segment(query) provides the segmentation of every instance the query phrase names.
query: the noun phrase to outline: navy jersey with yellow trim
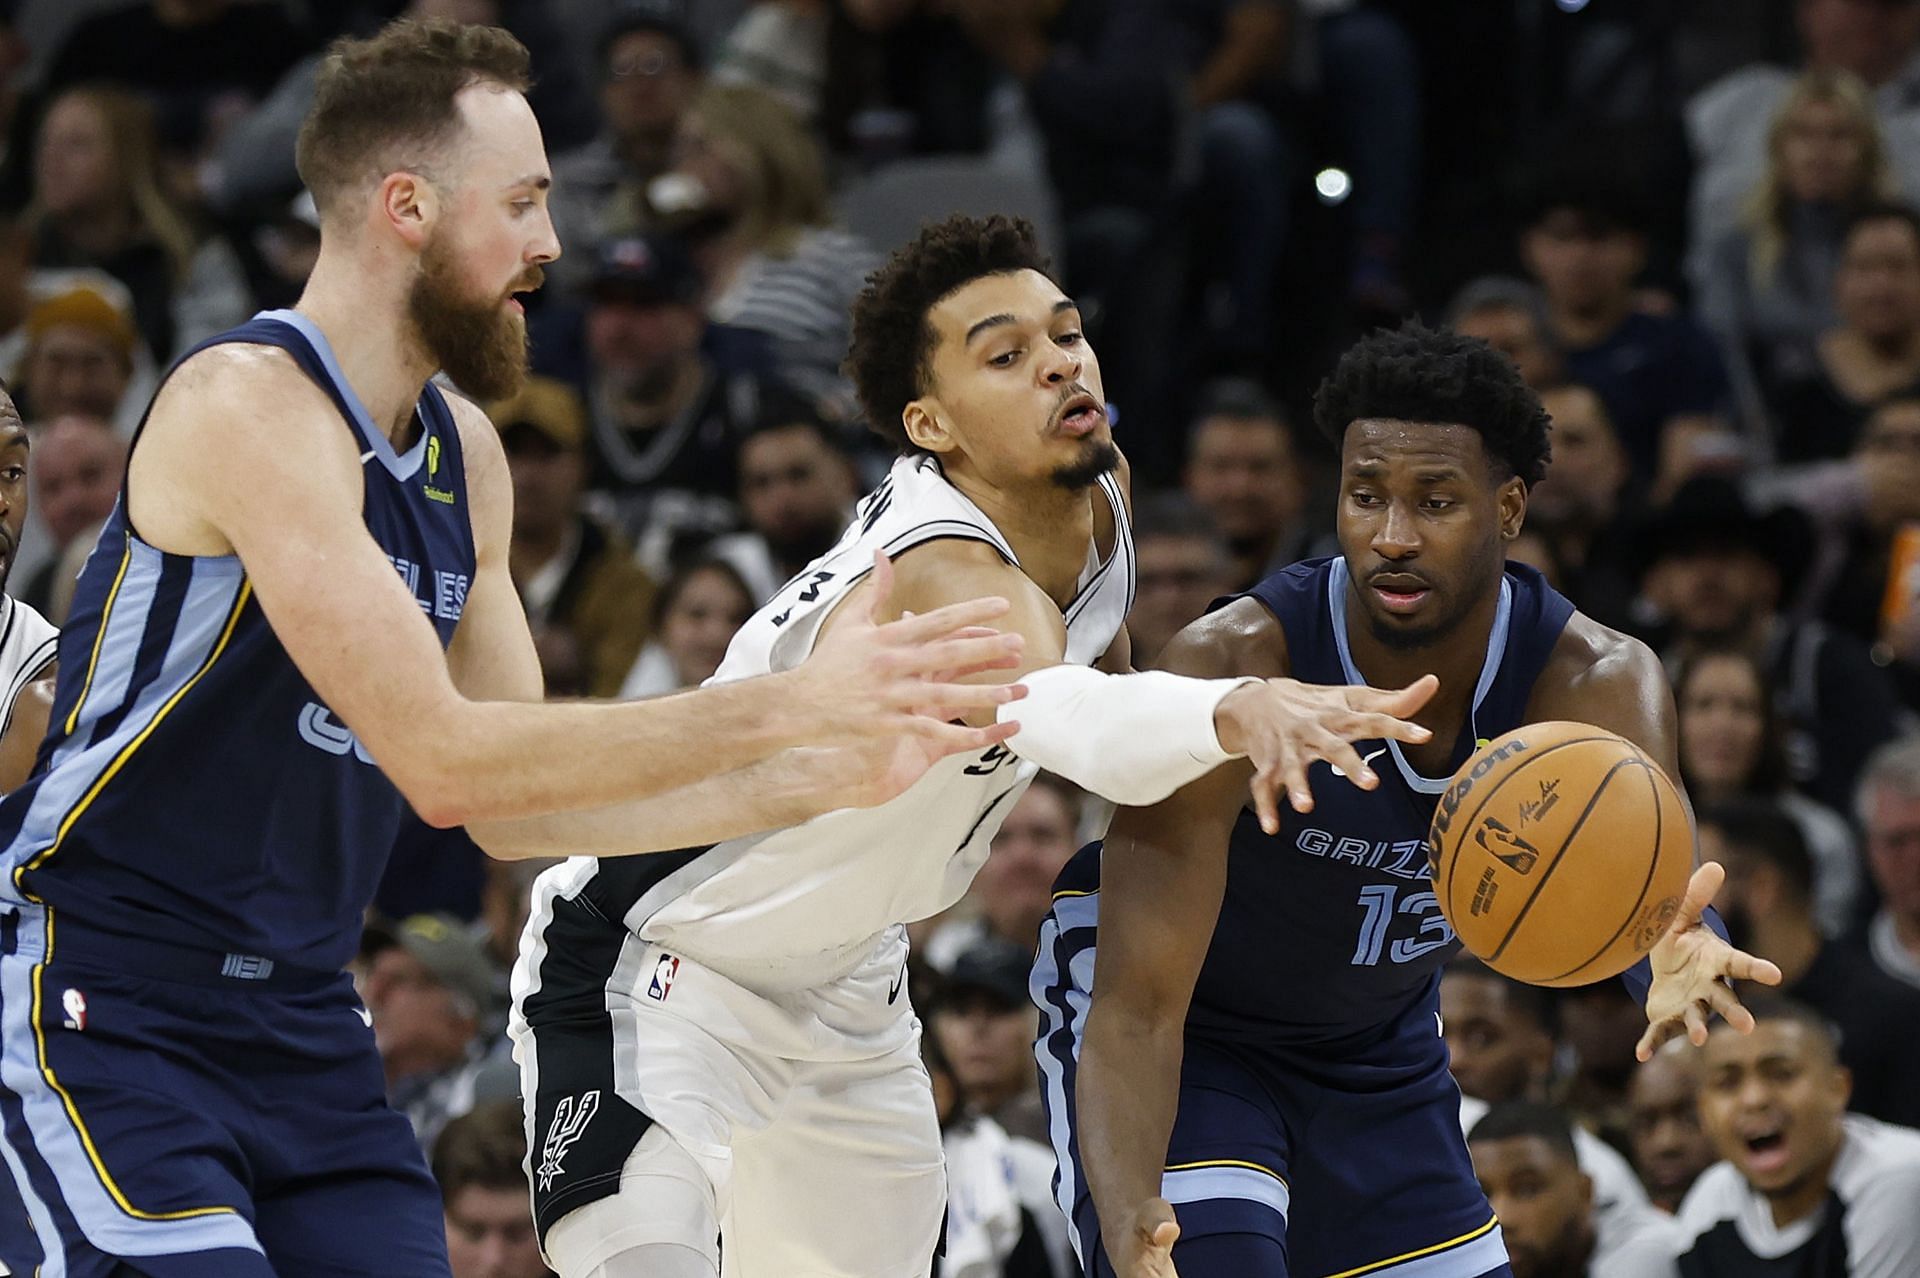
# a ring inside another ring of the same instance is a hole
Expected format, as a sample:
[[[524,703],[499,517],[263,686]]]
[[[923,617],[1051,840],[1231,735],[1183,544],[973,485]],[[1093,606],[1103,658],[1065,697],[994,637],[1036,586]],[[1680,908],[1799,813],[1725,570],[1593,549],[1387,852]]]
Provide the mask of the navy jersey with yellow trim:
[[[1470,717],[1455,745],[1446,775],[1431,779],[1414,772],[1394,743],[1377,740],[1356,744],[1381,779],[1374,792],[1358,790],[1320,763],[1308,775],[1316,804],[1309,814],[1284,811],[1280,834],[1267,836],[1250,810],[1241,812],[1230,839],[1228,883],[1216,930],[1194,993],[1188,1025],[1205,1036],[1240,1041],[1329,1042],[1372,1032],[1430,994],[1439,968],[1459,949],[1432,890],[1424,841],[1439,794],[1476,745],[1522,725],[1534,684],[1575,609],[1530,567],[1508,564],[1483,666],[1477,673]],[[1364,683],[1347,650],[1347,567],[1338,557],[1294,564],[1247,592],[1274,613],[1284,630],[1293,678],[1320,684]]]
[[[127,518],[125,488],[79,580],[60,643],[56,702],[32,779],[0,802],[6,898],[45,902],[67,927],[335,971],[349,960],[405,811],[403,798],[350,731],[317,696],[270,629],[238,557],[182,557],[143,542]],[[363,457],[365,523],[446,645],[452,639],[476,565],[458,430],[438,388],[425,386],[417,406],[418,440],[399,455],[349,387],[322,333],[298,312],[276,310],[210,340],[280,346],[330,395]]]

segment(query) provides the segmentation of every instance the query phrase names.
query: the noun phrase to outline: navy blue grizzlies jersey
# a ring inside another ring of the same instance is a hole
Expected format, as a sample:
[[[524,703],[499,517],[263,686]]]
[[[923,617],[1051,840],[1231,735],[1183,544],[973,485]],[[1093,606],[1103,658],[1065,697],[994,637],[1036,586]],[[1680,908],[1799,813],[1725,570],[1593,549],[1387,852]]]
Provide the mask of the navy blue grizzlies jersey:
[[[1361,791],[1318,762],[1309,775],[1315,807],[1306,815],[1283,810],[1280,834],[1265,835],[1252,811],[1241,812],[1230,839],[1228,883],[1215,933],[1194,993],[1188,1025],[1202,1036],[1229,1041],[1330,1042],[1366,1033],[1392,1020],[1431,991],[1438,970],[1459,948],[1432,889],[1425,840],[1438,796],[1479,742],[1521,726],[1533,687],[1574,609],[1531,568],[1509,563],[1472,706],[1445,775],[1425,778],[1414,771],[1393,741],[1356,743],[1381,780],[1375,791]],[[1284,631],[1293,677],[1304,682],[1336,685],[1366,682],[1352,662],[1347,636],[1348,573],[1343,558],[1300,563],[1269,577],[1247,593],[1274,613]]]
[[[62,935],[73,929],[225,954],[237,977],[282,966],[337,972],[353,955],[359,931],[405,813],[404,799],[347,727],[320,700],[273,633],[237,557],[182,557],[144,542],[129,521],[124,488],[79,581],[60,643],[56,702],[32,779],[0,803],[0,846],[5,846],[5,898],[15,905],[42,901],[58,918]],[[210,340],[279,346],[331,397],[363,457],[365,524],[447,645],[461,615],[476,565],[458,430],[439,390],[428,384],[417,403],[418,442],[400,455],[348,386],[320,330],[296,311],[273,311]]]

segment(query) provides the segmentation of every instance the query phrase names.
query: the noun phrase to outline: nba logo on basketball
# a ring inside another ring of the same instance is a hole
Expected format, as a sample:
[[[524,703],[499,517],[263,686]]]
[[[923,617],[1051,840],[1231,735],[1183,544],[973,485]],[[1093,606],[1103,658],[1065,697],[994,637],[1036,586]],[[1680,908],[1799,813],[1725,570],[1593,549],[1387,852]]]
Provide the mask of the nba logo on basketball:
[[[679,960],[672,955],[662,954],[656,965],[647,992],[648,997],[656,1001],[664,1001],[669,993],[678,968]]]

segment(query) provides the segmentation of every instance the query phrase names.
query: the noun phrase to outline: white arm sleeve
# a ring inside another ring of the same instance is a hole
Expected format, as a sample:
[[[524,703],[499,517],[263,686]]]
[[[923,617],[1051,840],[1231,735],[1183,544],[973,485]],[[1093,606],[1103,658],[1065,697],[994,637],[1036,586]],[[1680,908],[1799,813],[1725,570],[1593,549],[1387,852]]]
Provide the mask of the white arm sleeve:
[[[1214,710],[1229,691],[1254,679],[1205,680],[1156,671],[1113,676],[1085,666],[1062,664],[1035,671],[1020,678],[1029,691],[1024,699],[999,707],[998,720],[1018,722],[1021,730],[1006,744],[1015,754],[1118,804],[1139,806],[1155,803],[1233,757],[1220,746],[1213,724]]]

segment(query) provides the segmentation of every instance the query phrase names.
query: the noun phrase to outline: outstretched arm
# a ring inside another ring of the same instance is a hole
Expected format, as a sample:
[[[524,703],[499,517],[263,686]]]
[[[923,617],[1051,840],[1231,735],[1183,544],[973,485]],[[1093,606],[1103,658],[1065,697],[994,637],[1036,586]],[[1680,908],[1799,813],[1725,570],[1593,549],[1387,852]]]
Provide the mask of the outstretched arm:
[[[1676,711],[1669,682],[1658,658],[1643,644],[1577,615],[1567,627],[1527,710],[1531,719],[1585,722],[1615,733],[1636,744],[1660,765],[1686,804],[1680,780]],[[1707,1018],[1716,1011],[1741,1032],[1750,1032],[1755,1021],[1731,989],[1730,978],[1777,984],[1783,979],[1777,965],[1731,947],[1710,905],[1724,878],[1724,868],[1711,862],[1696,868],[1670,930],[1624,979],[1645,1004],[1650,1026],[1636,1048],[1640,1060],[1647,1061],[1662,1043],[1684,1031],[1697,1046],[1707,1042]]]

